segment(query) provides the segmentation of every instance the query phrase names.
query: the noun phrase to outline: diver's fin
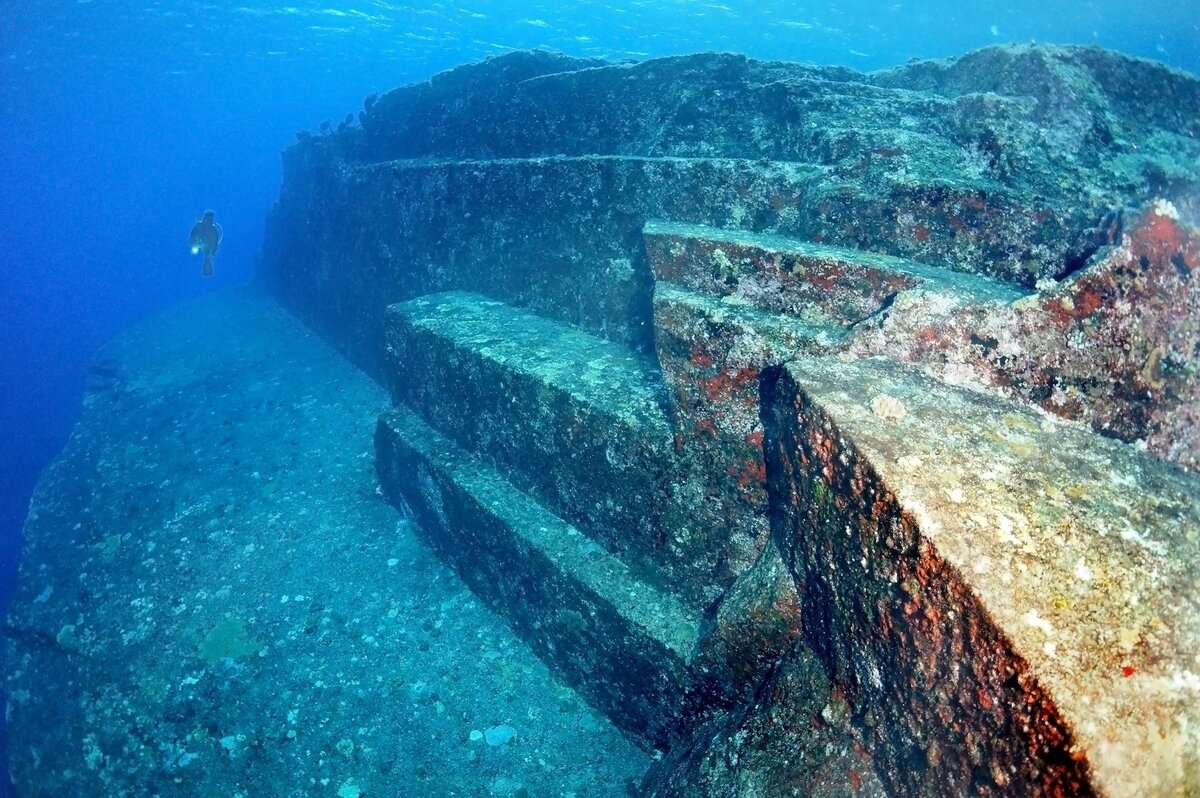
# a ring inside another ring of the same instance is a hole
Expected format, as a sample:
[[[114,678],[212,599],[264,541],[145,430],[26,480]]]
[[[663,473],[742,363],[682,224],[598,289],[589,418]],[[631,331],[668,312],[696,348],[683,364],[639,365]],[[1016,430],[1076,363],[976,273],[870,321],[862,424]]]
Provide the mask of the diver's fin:
[[[209,277],[213,275],[213,259],[210,255],[206,255],[203,262],[203,276]]]

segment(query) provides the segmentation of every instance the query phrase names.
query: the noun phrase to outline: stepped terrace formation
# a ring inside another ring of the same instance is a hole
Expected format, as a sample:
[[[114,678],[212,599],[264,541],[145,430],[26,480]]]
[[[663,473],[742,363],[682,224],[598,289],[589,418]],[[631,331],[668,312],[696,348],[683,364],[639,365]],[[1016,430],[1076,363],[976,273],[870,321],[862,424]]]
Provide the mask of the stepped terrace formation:
[[[449,793],[475,772],[478,793],[682,796],[1179,796],[1200,794],[1200,79],[1097,48],[1003,47],[871,73],[709,54],[619,64],[536,52],[499,56],[369,100],[356,124],[300,140],[285,152],[283,191],[269,218],[260,271],[267,292],[390,393],[386,408],[345,364],[296,366],[306,397],[285,407],[298,449],[268,468],[316,480],[308,500],[245,487],[295,541],[273,553],[285,563],[327,544],[350,570],[363,552],[407,547],[409,529],[459,577],[483,607],[450,597],[429,610],[455,634],[411,656],[475,660],[474,645],[456,637],[486,606],[520,638],[522,673],[554,673],[562,713],[588,712],[604,756],[547,720],[553,696],[523,695],[546,729],[524,741],[509,723],[457,734],[486,746],[446,783],[383,752],[405,729],[296,684],[260,710],[306,732],[288,708],[310,704],[326,739],[349,716],[367,742],[334,744],[337,767],[301,771],[328,794]],[[219,758],[212,784],[235,778],[238,722],[256,757],[284,745],[248,707],[213,718],[213,701],[249,701],[256,678],[302,650],[275,610],[239,606],[236,595],[172,599],[169,570],[213,568],[209,546],[233,547],[214,505],[172,499],[171,529],[201,527],[169,544],[142,530],[111,531],[118,504],[74,498],[89,478],[112,486],[111,465],[71,481],[60,464],[35,501],[21,594],[9,620],[14,770],[23,785],[72,767],[90,779],[181,778],[183,756]],[[186,678],[208,686],[184,702],[170,676],[116,656],[115,603],[143,618],[161,606],[155,630],[196,647]],[[302,593],[308,625],[322,632],[335,602],[343,625],[376,628],[385,598],[411,583],[357,570],[324,575],[359,580],[361,613],[314,577]],[[92,403],[152,401],[170,389],[166,363],[129,366],[100,364]],[[355,492],[368,449],[380,494],[341,495],[305,442],[337,407],[348,439],[327,451]],[[402,707],[426,690],[468,701],[450,666],[424,679],[394,651],[378,652],[403,673]],[[495,770],[509,744],[553,762],[537,773]],[[173,766],[149,765],[149,738],[173,722]],[[342,495],[333,535],[298,520]],[[136,712],[137,746],[105,726],[115,714]],[[333,642],[321,684],[354,670]],[[548,787],[564,756],[590,778]],[[116,564],[130,550],[143,564],[136,590]],[[219,559],[237,575],[267,567],[261,559]],[[452,728],[427,732],[457,762]],[[54,545],[75,553],[52,560],[49,539],[83,515]],[[276,320],[267,305],[240,312]],[[139,453],[150,444],[118,429]],[[246,753],[247,772],[268,769]]]

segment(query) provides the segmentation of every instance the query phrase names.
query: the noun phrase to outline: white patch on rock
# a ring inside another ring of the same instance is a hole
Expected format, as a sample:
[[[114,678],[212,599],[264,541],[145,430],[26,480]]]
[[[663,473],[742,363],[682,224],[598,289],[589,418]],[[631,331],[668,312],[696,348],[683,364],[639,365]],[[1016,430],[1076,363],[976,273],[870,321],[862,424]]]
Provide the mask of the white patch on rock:
[[[1176,207],[1170,201],[1163,198],[1157,198],[1152,205],[1152,212],[1156,215],[1178,221],[1179,219],[1179,213]]]
[[[901,401],[887,394],[879,394],[872,399],[871,404],[871,410],[877,417],[894,422],[901,420],[907,414],[907,410]]]
[[[1023,620],[1027,625],[1040,630],[1045,636],[1049,637],[1054,635],[1054,630],[1051,624],[1046,620],[1040,617],[1035,610],[1030,610],[1023,616]]]
[[[445,511],[441,490],[427,468],[422,464],[417,467],[417,474],[420,491],[428,506],[435,514],[440,524],[444,528],[448,527],[448,522]]]
[[[1090,581],[1094,578],[1094,574],[1081,557],[1077,563],[1074,573],[1076,577],[1083,581]]]

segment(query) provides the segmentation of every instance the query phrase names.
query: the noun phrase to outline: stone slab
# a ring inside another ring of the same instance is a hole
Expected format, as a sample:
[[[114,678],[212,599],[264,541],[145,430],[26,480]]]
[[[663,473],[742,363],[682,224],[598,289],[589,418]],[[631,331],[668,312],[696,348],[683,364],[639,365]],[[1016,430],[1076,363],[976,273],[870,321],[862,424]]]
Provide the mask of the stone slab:
[[[329,164],[319,153],[296,153],[284,163],[293,177],[267,225],[262,279],[293,311],[371,373],[382,375],[385,306],[425,294],[454,290],[478,292],[643,351],[652,350],[651,279],[640,237],[644,218],[685,218],[722,226],[735,218],[764,220],[775,214],[771,203],[795,209],[797,220],[819,170],[796,164],[771,164],[734,160],[594,156],[470,161],[408,160],[374,164]]]
[[[1007,400],[939,383],[911,368],[877,359],[810,358],[797,359],[764,383],[768,470],[775,539],[803,587],[804,634],[846,696],[890,791],[905,795],[1020,794],[1185,795],[1200,789],[1200,479],[1143,452]]]
[[[772,234],[650,220],[644,229],[647,254],[656,280],[671,282],[704,294],[721,297],[771,313],[787,315],[813,325],[828,325],[849,328],[883,311],[898,293],[920,288],[933,291],[958,302],[1014,301],[1027,293],[997,281],[871,251],[857,250]]]
[[[465,449],[487,459],[513,483],[634,567],[647,579],[678,591],[703,604],[696,582],[706,566],[676,495],[680,482],[662,383],[653,359],[583,331],[476,294],[453,292],[421,297],[389,307],[388,342],[389,380],[394,400],[414,409],[430,424]]]

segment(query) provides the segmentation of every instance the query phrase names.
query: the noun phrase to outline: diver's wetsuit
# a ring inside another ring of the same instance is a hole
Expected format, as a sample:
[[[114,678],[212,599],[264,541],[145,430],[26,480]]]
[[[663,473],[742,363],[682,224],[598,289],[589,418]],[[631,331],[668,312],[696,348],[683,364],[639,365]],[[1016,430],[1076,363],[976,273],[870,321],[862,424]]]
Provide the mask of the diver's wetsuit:
[[[215,222],[215,215],[213,211],[206,211],[201,219],[193,227],[189,236],[189,245],[194,253],[204,253],[203,274],[210,277],[213,273],[213,260],[223,236],[221,226]]]

